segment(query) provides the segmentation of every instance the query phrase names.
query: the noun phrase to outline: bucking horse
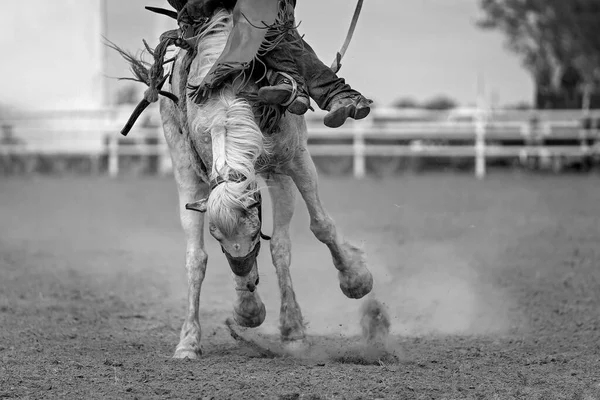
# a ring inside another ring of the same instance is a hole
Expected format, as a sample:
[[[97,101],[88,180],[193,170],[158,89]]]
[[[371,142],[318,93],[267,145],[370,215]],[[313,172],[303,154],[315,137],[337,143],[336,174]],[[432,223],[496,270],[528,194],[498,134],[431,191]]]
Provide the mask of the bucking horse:
[[[301,309],[296,299],[290,273],[291,251],[290,225],[294,212],[297,189],[306,204],[310,217],[310,229],[317,239],[329,248],[338,275],[340,290],[350,299],[361,299],[373,289],[373,278],[366,264],[364,252],[344,239],[319,197],[318,175],[307,145],[308,134],[304,117],[258,101],[255,95],[261,86],[255,72],[242,82],[234,76],[227,77],[206,93],[200,102],[191,94],[205,79],[226,47],[233,27],[234,19],[231,11],[221,8],[199,26],[192,39],[180,45],[170,64],[170,70],[160,74],[157,85],[159,106],[165,138],[169,149],[178,190],[180,219],[187,243],[185,259],[188,285],[187,311],[174,358],[198,358],[201,354],[200,292],[206,272],[208,256],[205,249],[204,227],[207,222],[210,235],[219,242],[234,276],[236,297],[233,307],[233,320],[242,327],[259,327],[266,318],[266,310],[259,294],[259,276],[257,258],[263,240],[270,240],[270,251],[277,276],[281,299],[280,318],[280,336],[284,345],[293,348],[306,346],[306,333]],[[273,225],[271,238],[262,233],[262,214],[261,185],[259,177],[265,182],[272,200]],[[151,70],[148,65],[119,49],[128,60],[141,81],[147,82]],[[179,35],[172,42],[182,41]]]

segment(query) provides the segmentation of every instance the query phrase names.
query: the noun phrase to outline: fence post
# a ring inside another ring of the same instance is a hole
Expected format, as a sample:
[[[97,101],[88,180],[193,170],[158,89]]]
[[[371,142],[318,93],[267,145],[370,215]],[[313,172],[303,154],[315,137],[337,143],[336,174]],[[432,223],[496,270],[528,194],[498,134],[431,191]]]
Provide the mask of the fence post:
[[[477,115],[475,123],[475,174],[478,179],[483,179],[486,174],[486,145],[485,141],[486,125],[486,119],[484,113],[484,109],[480,107],[477,112]]]
[[[531,118],[527,121],[521,123],[519,128],[521,136],[523,139],[525,146],[519,151],[519,161],[521,165],[526,166],[528,162],[529,158],[530,151],[532,144],[532,130],[533,132]]]
[[[366,173],[365,146],[364,134],[365,130],[364,122],[360,123],[355,121],[353,124],[353,172],[354,178],[361,179],[365,177]]]
[[[108,168],[109,176],[113,178],[118,176],[119,164],[118,143],[118,139],[117,135],[113,134],[109,134],[108,139]]]
[[[584,97],[584,101],[580,126],[579,133],[580,144],[582,153],[587,156],[590,150],[588,144],[588,137],[590,136],[590,132],[592,128],[592,118],[590,113],[589,104],[589,95],[587,99],[587,105]],[[589,127],[587,126],[588,120],[590,123]]]

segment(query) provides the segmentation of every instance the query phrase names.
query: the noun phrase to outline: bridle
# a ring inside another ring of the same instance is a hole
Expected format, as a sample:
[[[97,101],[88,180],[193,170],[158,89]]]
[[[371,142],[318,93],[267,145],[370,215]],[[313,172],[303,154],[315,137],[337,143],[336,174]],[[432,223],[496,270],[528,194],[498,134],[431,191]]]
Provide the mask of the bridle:
[[[254,193],[254,198],[255,202],[247,208],[250,209],[256,207],[258,211],[259,225],[259,229],[251,238],[253,243],[255,243],[251,251],[246,255],[242,257],[235,257],[228,253],[221,244],[221,248],[227,259],[234,274],[238,276],[244,276],[248,275],[254,266],[252,261],[254,261],[259,254],[261,243],[260,239],[267,240],[271,240],[271,236],[265,235],[262,231],[262,198],[260,190],[256,190]],[[211,191],[217,186],[227,181],[219,175],[213,180],[211,182],[210,187]]]

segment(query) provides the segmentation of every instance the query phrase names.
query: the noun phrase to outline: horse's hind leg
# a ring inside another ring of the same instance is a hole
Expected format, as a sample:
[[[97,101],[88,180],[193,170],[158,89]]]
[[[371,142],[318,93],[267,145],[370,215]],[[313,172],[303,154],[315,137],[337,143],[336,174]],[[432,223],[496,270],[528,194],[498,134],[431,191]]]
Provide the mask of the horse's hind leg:
[[[359,249],[341,238],[337,231],[336,226],[319,199],[317,171],[311,157],[305,147],[298,150],[290,169],[290,174],[306,203],[310,217],[310,228],[319,241],[327,245],[330,250],[335,266],[339,273],[340,288],[345,295],[350,298],[361,298],[371,291],[373,284],[373,278],[366,266],[363,252]]]
[[[294,184],[290,177],[283,175],[270,175],[267,181],[273,204],[273,232],[270,245],[272,260],[276,270],[281,297],[280,320],[280,330],[282,341],[290,343],[302,343],[305,338],[305,329],[302,314],[295,295],[290,274],[291,253],[290,224],[294,211],[296,198]]]
[[[174,358],[197,358],[201,353],[200,343],[201,337],[201,330],[199,318],[199,304],[201,287],[205,274],[207,263],[207,255],[204,248],[204,213],[188,210],[184,207],[188,203],[206,197],[209,187],[203,183],[192,167],[190,158],[188,153],[189,149],[185,136],[181,134],[174,112],[169,113],[169,108],[161,103],[161,111],[165,136],[169,145],[179,197],[179,208],[181,224],[186,237],[186,265],[188,285],[188,298],[187,313],[181,331],[179,343],[174,354]]]

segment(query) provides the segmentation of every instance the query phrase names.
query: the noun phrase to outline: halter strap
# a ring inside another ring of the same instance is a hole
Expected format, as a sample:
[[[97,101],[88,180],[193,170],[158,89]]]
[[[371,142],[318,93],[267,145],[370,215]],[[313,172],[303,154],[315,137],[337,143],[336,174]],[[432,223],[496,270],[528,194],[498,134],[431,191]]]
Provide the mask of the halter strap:
[[[221,175],[217,175],[214,179],[211,179],[209,186],[211,191],[216,187],[226,182],[231,182],[240,183],[246,180],[246,178],[245,177],[241,177],[237,179],[233,178],[226,179],[222,176]]]

